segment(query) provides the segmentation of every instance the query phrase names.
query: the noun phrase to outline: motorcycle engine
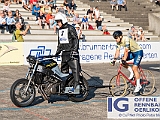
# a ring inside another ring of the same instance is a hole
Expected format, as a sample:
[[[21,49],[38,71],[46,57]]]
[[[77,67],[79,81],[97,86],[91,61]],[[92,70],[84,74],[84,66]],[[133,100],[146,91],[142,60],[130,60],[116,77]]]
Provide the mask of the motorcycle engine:
[[[47,95],[50,96],[51,94],[55,94],[58,90],[58,86],[61,84],[56,82],[58,81],[56,80],[52,80],[54,79],[50,78],[46,80],[48,81],[45,82],[45,86],[44,90]]]

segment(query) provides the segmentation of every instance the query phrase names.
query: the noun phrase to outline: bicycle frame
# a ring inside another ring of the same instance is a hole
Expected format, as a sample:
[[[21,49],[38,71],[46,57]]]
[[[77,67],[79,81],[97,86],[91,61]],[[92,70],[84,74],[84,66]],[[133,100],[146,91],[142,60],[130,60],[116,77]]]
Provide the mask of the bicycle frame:
[[[128,78],[121,70],[123,66],[121,63],[120,63],[117,76],[116,81],[116,85],[119,86],[120,84],[120,75],[121,75],[130,83],[134,86],[136,85],[136,79],[134,76],[133,80],[128,79]],[[140,85],[141,84],[142,85],[148,83],[148,80],[146,80],[146,77],[141,66],[139,64],[138,68],[141,79],[145,80],[147,81],[141,81]],[[133,62],[127,62],[127,64],[132,65],[133,65]]]

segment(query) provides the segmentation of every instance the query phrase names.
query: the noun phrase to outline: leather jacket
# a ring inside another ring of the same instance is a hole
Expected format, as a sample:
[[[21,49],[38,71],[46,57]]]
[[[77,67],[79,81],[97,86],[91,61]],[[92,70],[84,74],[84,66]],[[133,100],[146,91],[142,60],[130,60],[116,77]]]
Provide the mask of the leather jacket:
[[[76,30],[73,26],[67,23],[65,24],[63,24],[62,27],[59,28],[58,35],[58,44],[56,54],[60,54],[62,52],[60,51],[72,52],[76,52],[78,53],[79,46],[79,42]],[[67,33],[69,34],[65,33],[67,34],[65,35],[62,34],[66,32],[69,32]],[[65,43],[63,42],[66,41]]]

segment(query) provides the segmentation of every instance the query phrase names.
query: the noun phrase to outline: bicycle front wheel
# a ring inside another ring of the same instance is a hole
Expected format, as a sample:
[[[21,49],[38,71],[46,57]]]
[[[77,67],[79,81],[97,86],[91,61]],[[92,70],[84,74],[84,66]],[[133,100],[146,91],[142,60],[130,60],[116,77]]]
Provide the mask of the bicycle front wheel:
[[[112,95],[113,96],[121,96],[121,97],[125,95],[127,88],[127,83],[124,77],[123,76],[119,76],[119,78],[117,77],[118,75],[114,76],[113,77],[110,81],[109,86],[112,86],[110,87],[109,88],[110,92]],[[117,79],[119,79],[119,84],[117,84]]]
[[[143,73],[141,73],[141,84],[143,89],[140,91],[140,94],[145,96],[146,95],[152,94],[155,86],[155,80],[152,72],[148,70],[143,70]]]

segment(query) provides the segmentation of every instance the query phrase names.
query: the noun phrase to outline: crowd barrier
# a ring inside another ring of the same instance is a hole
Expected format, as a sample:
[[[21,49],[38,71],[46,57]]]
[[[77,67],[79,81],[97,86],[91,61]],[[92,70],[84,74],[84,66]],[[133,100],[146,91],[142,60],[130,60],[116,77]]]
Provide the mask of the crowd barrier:
[[[50,55],[55,54],[57,47],[57,43],[55,42],[24,42],[20,43],[16,42],[11,42],[13,43],[0,43],[0,65],[26,65],[28,64],[26,60],[26,58],[29,54],[37,56],[44,55]],[[116,43],[114,42],[80,42],[79,46],[80,58],[80,62],[83,63],[99,63],[110,62],[110,59],[113,58],[116,48]],[[160,42],[138,42],[138,43],[142,48],[144,51],[144,55],[142,61],[160,61],[160,49],[159,51]],[[55,59],[58,61],[56,62],[60,63],[61,60],[60,57]],[[121,57],[123,54],[123,47],[121,51]]]

